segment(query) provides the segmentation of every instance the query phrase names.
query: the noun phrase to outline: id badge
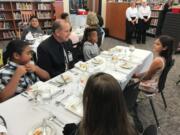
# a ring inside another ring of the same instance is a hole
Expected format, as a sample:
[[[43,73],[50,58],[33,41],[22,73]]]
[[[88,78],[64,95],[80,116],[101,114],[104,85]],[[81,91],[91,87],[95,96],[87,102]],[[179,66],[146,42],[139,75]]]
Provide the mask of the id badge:
[[[69,50],[68,52],[68,56],[69,62],[72,62],[73,61],[73,57],[71,52]]]

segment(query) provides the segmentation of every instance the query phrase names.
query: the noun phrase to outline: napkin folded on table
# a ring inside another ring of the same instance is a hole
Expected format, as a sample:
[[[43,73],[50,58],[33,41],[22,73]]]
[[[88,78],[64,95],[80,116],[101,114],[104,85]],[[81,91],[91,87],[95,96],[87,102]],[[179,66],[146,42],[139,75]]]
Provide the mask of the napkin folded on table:
[[[34,38],[31,32],[28,32],[25,38],[25,40],[30,40],[28,41],[34,40]]]
[[[28,92],[35,91],[40,91],[41,94],[43,98],[51,98],[49,97],[56,95],[59,91],[63,90],[58,87],[48,83],[45,83],[40,81],[36,83],[32,86],[31,85],[31,90]]]

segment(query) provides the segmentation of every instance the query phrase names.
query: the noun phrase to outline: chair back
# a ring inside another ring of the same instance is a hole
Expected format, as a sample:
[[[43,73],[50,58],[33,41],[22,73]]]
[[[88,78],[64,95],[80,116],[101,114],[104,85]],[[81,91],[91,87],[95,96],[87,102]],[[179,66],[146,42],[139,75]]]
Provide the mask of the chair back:
[[[168,74],[172,67],[173,67],[175,60],[173,59],[170,63],[170,64],[165,66],[164,70],[163,70],[159,79],[158,86],[159,92],[163,91],[163,89],[164,89],[167,77]]]
[[[147,127],[144,132],[143,135],[157,135],[157,127],[155,125],[151,125]]]
[[[123,91],[123,93],[126,103],[127,107],[130,113],[131,112],[132,112],[135,106],[139,91],[139,88],[138,87],[140,82],[138,80],[137,82],[132,79],[131,81],[130,79],[130,81],[127,85]]]

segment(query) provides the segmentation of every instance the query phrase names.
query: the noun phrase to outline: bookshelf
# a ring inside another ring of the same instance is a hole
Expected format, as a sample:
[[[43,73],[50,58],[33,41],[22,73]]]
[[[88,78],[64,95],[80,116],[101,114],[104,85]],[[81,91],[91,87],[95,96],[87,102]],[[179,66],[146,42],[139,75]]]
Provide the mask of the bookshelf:
[[[150,4],[151,10],[152,11],[151,16],[151,21],[149,29],[147,30],[147,34],[154,37],[156,36],[158,25],[158,21],[160,14],[160,13],[162,10],[162,4],[161,3],[156,1],[156,2]]]
[[[17,38],[21,31],[22,33],[22,28],[20,28],[20,23],[23,21],[22,14],[23,11],[27,11],[32,12],[38,17],[39,21],[41,27],[44,31],[46,33],[51,29],[52,23],[55,18],[55,12],[53,4],[54,4],[54,0],[34,0],[26,1],[28,0],[11,1],[4,0],[0,1],[0,40],[8,40],[16,38]]]

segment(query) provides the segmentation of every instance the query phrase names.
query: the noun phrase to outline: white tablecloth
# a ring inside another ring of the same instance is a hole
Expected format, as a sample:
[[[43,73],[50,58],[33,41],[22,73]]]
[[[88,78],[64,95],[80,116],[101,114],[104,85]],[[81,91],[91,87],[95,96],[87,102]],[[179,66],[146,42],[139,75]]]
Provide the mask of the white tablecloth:
[[[68,97],[67,95],[74,93],[78,97],[80,92],[79,92],[81,85],[79,85],[81,77],[81,75],[88,74],[90,74],[94,72],[103,71],[109,73],[118,79],[122,88],[124,88],[130,79],[134,72],[141,72],[146,71],[152,61],[153,57],[153,54],[149,51],[137,49],[133,52],[132,56],[137,60],[135,65],[132,69],[119,71],[114,71],[113,68],[114,68],[112,63],[110,63],[111,57],[111,56],[106,57],[103,55],[99,55],[104,58],[105,58],[106,61],[105,68],[102,68],[94,67],[97,70],[93,70],[93,67],[90,60],[86,63],[90,64],[90,68],[87,73],[83,73],[77,69],[73,70],[80,73],[78,75],[73,72],[68,72],[72,74],[72,82],[69,83],[64,86],[58,88],[60,89],[64,89],[65,91],[64,93],[56,97],[54,97],[50,103],[46,105],[42,105],[36,106],[25,97],[21,95],[19,95],[7,101],[0,104],[0,115],[2,115],[5,119],[7,123],[8,131],[8,135],[25,135],[29,132],[28,131],[32,129],[34,125],[38,124],[36,123],[41,123],[43,118],[48,118],[49,114],[50,113],[57,116],[59,120],[63,122],[64,124],[69,123],[73,123],[73,122],[77,123],[80,121],[80,117],[71,112],[66,109],[65,109],[63,105],[57,106],[55,105],[55,101],[64,99],[64,97]],[[56,128],[58,133],[56,134],[61,135],[62,133],[62,127],[55,125]],[[44,83],[46,84],[46,83],[50,84],[51,81],[54,82],[54,80],[59,80],[61,76],[60,75]],[[121,47],[124,48],[122,52],[124,56],[128,55],[127,50],[128,48]]]

